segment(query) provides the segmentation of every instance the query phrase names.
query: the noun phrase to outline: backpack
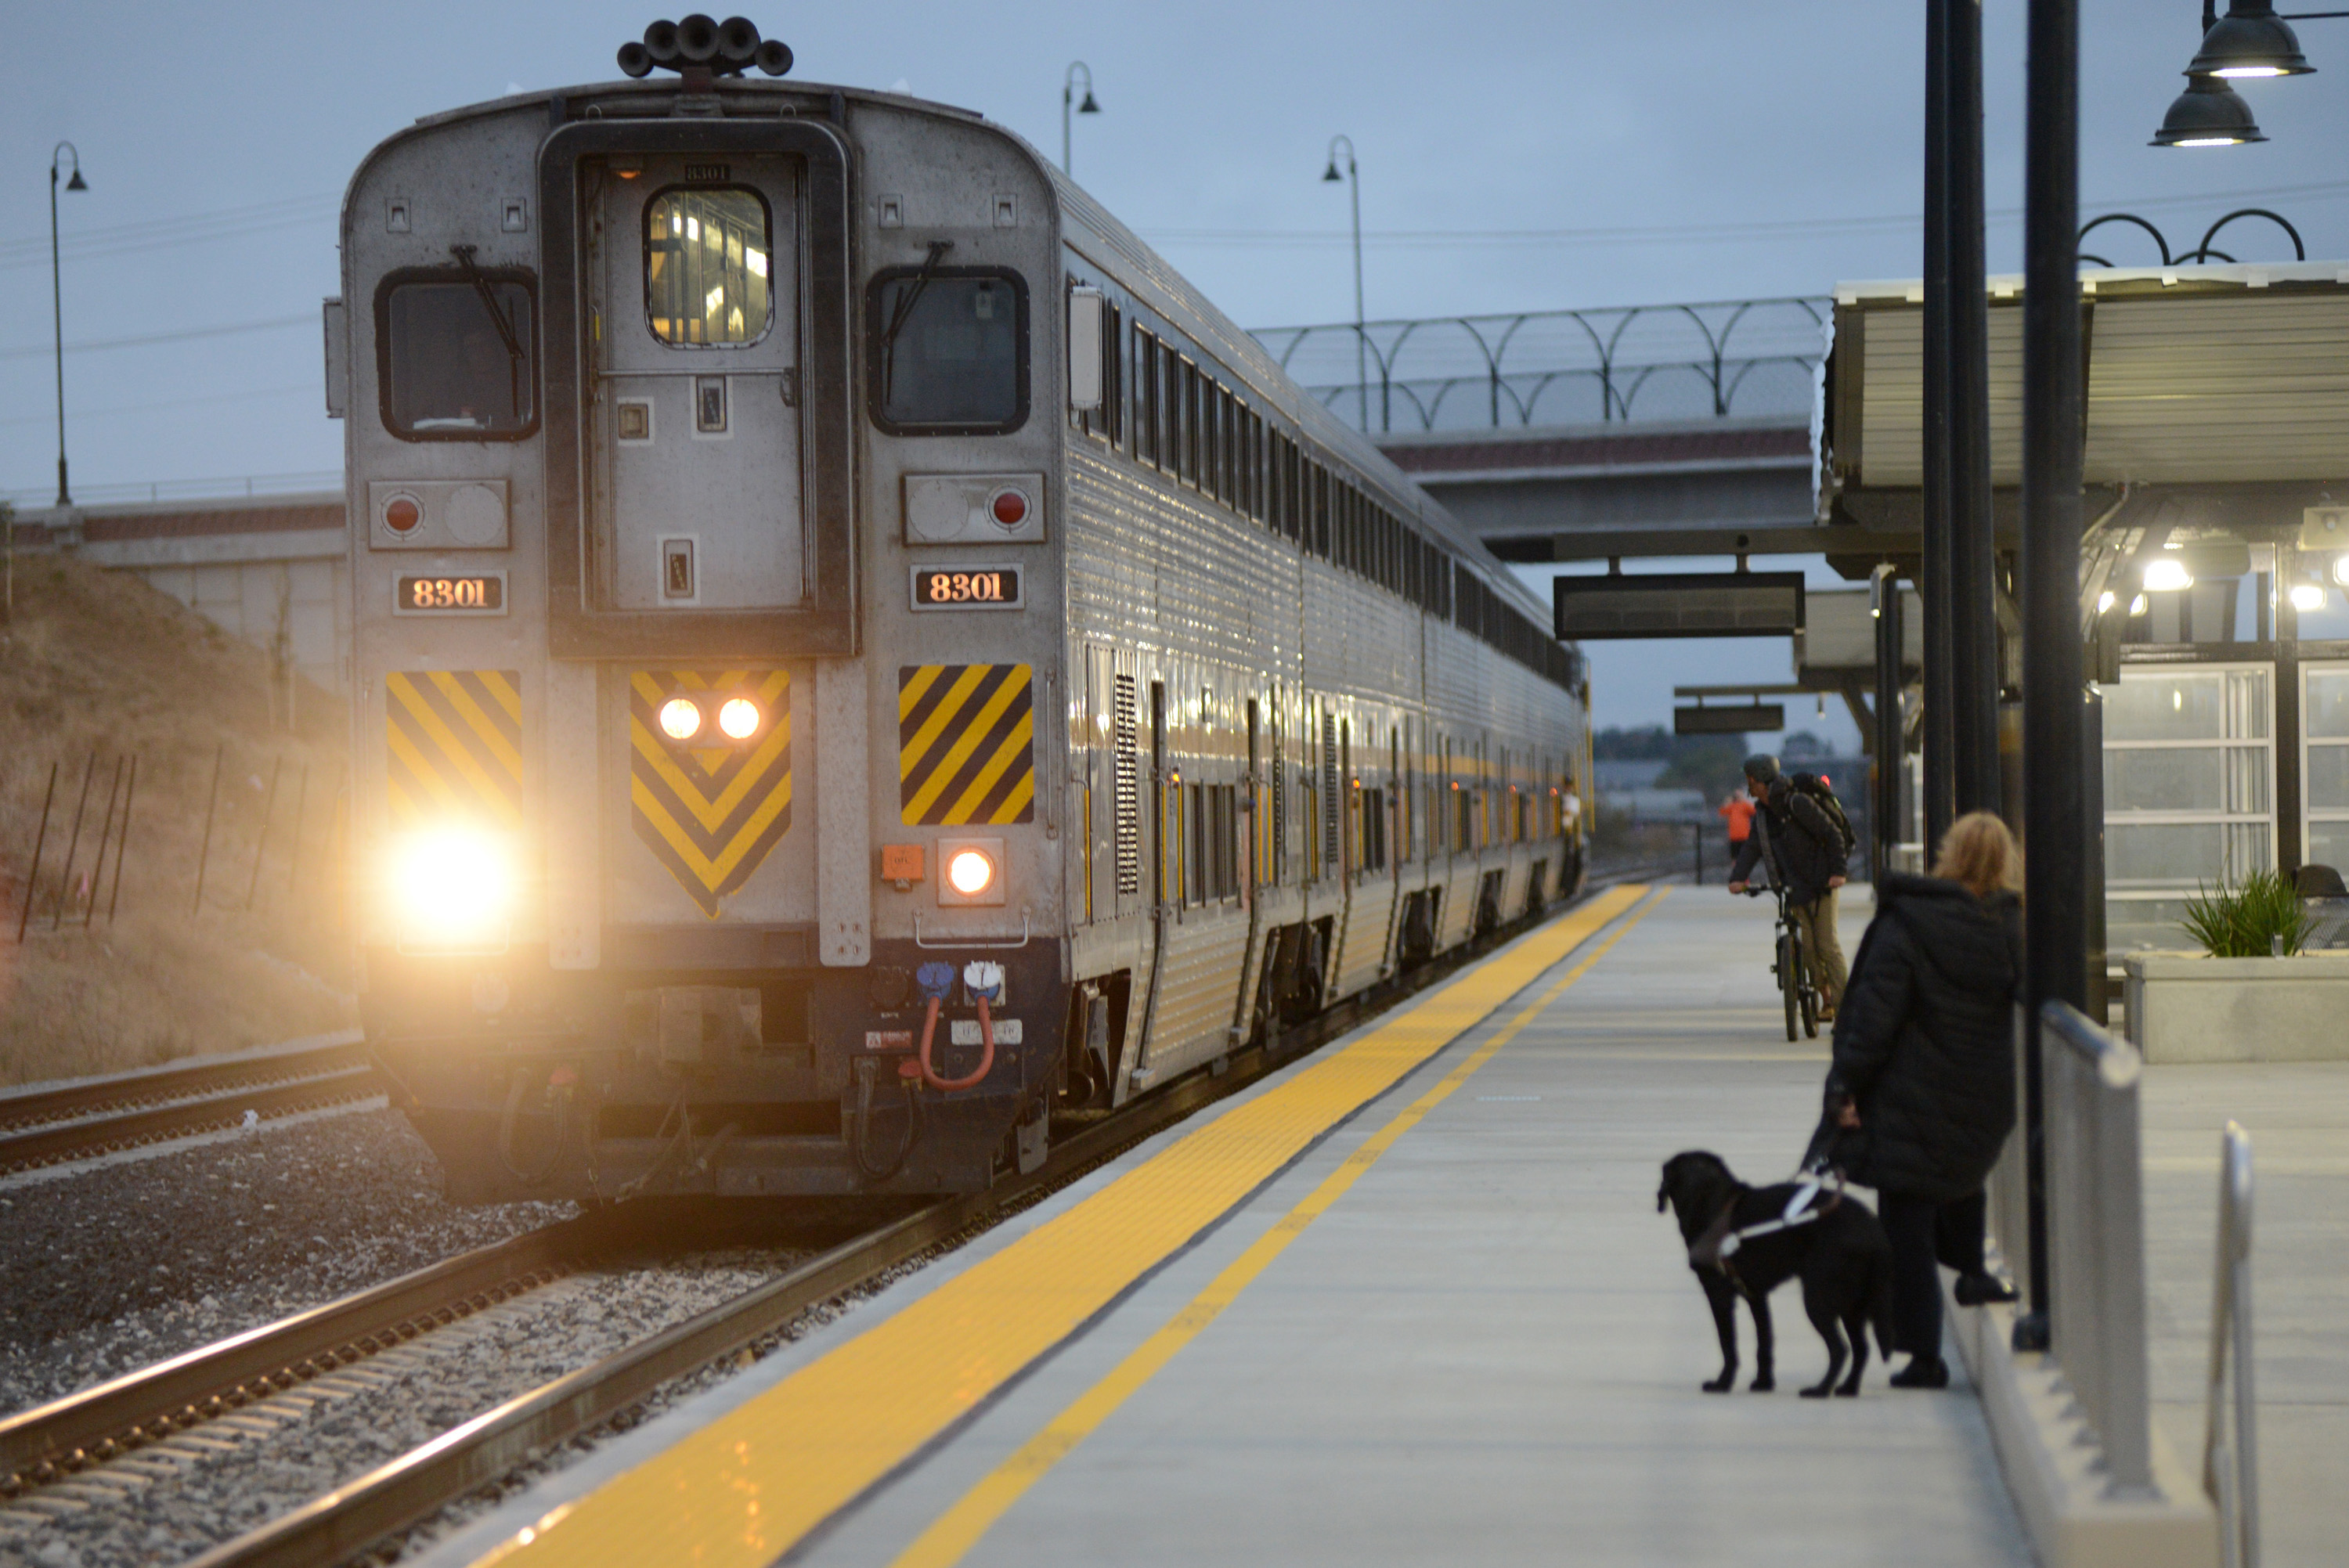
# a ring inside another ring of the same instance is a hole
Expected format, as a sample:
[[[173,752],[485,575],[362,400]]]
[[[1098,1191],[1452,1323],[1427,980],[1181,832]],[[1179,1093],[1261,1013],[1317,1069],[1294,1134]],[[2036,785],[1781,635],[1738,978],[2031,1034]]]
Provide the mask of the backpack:
[[[1785,775],[1790,787],[1810,798],[1825,813],[1839,835],[1842,858],[1847,861],[1857,846],[1856,834],[1842,806],[1827,784],[1813,773],[1794,772]]]

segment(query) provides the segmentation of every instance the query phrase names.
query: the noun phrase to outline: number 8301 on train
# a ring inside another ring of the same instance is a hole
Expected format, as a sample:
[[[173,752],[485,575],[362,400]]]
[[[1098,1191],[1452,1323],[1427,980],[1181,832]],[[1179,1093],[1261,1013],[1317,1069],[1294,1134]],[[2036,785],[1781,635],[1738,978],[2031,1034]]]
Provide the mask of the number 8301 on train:
[[[1546,634],[1540,605],[1457,524],[1032,147],[977,114],[905,97],[784,82],[790,53],[746,23],[692,16],[622,48],[626,80],[510,98],[421,119],[367,155],[342,207],[342,297],[326,303],[328,410],[345,419],[354,573],[357,907],[371,1047],[459,1200],[967,1191],[1042,1158],[1056,1119],[1103,1113],[1571,892],[1580,882],[1588,695],[1576,653]]]

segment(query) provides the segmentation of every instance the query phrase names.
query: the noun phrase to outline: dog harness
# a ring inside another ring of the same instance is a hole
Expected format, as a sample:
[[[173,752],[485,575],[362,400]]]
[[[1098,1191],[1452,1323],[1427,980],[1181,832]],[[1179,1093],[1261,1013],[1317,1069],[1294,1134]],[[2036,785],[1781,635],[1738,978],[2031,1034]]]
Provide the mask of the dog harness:
[[[1746,1239],[1779,1233],[1815,1222],[1836,1208],[1841,1202],[1842,1182],[1838,1172],[1834,1189],[1817,1207],[1811,1206],[1825,1186],[1825,1179],[1816,1173],[1804,1178],[1777,1218],[1733,1230],[1729,1222],[1738,1198],[1733,1195],[1713,1222],[1690,1247],[1691,1266],[1719,1268],[1735,1277],[1730,1263]]]

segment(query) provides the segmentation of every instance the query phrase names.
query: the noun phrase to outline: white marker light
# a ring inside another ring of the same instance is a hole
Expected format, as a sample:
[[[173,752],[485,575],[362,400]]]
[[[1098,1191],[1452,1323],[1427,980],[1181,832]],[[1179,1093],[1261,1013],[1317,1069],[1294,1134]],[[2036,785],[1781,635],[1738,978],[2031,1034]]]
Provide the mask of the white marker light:
[[[658,717],[662,729],[672,739],[682,741],[692,738],[701,727],[702,717],[699,707],[689,699],[679,696],[669,699],[660,709]]]
[[[721,706],[719,716],[719,727],[729,738],[739,740],[747,738],[758,730],[761,716],[756,704],[747,698],[738,696],[728,700]]]
[[[964,849],[955,853],[948,861],[947,876],[949,886],[958,894],[965,897],[975,897],[986,892],[995,879],[996,868],[988,856],[977,849]]]

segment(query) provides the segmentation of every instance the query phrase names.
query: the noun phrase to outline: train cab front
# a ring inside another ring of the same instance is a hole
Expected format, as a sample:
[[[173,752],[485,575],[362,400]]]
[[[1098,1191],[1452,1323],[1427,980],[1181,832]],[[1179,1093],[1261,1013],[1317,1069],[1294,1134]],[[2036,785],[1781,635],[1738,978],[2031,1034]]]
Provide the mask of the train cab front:
[[[369,1037],[400,1107],[432,1147],[460,1202],[694,1193],[834,1196],[972,1191],[1041,1147],[1040,1097],[1058,1067],[1067,1007],[1053,854],[1036,789],[1061,634],[1048,551],[1056,422],[1030,418],[1030,279],[1056,277],[1049,179],[1001,132],[897,105],[843,111],[839,94],[708,79],[672,93],[654,82],[495,104],[420,123],[371,154],[345,206],[345,310],[330,309],[330,376],[347,376],[359,765],[353,805]],[[907,195],[859,201],[852,178]]]

